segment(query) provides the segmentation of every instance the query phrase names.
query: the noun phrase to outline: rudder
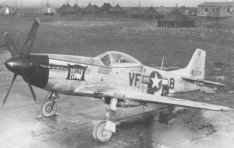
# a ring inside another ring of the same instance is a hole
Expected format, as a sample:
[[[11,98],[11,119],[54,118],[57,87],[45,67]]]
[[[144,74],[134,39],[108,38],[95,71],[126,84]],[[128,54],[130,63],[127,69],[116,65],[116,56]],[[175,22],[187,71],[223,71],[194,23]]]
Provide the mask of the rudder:
[[[199,49],[196,49],[189,63],[185,68],[179,70],[173,71],[176,72],[178,74],[188,77],[194,78],[197,79],[204,79],[205,73],[205,63],[206,55],[206,51],[203,50],[198,48]]]

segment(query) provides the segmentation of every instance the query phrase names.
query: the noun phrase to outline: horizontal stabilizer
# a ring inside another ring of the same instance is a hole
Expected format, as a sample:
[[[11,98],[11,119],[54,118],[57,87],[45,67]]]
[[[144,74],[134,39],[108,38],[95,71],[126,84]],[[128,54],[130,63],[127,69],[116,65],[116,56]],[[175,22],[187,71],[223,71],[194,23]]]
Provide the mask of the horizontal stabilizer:
[[[194,82],[198,82],[206,84],[214,85],[219,86],[225,86],[225,85],[220,83],[211,81],[198,79],[185,77],[182,77],[183,80],[185,80]]]

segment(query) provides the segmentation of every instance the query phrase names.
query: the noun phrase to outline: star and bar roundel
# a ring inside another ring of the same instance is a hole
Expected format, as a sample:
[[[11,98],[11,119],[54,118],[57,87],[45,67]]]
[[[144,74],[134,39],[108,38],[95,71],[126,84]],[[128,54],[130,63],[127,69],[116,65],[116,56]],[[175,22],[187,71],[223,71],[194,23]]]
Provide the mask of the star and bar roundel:
[[[147,93],[151,94],[155,94],[154,93],[159,91],[162,87],[162,77],[160,73],[154,71],[150,74],[149,79],[150,79],[149,82],[147,90]]]

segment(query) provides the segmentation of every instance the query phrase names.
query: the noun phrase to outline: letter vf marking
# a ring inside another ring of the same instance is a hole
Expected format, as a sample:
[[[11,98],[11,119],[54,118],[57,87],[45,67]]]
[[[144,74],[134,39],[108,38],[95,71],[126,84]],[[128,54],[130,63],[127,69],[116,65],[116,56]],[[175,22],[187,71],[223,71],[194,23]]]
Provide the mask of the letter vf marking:
[[[135,73],[129,73],[129,82],[130,86],[137,86],[138,82],[140,82],[141,74]]]
[[[130,86],[132,86],[135,76],[135,73],[129,73],[129,76]]]
[[[141,74],[134,74],[136,75],[135,78],[135,86],[137,86],[137,82],[141,79],[138,78],[141,77]]]

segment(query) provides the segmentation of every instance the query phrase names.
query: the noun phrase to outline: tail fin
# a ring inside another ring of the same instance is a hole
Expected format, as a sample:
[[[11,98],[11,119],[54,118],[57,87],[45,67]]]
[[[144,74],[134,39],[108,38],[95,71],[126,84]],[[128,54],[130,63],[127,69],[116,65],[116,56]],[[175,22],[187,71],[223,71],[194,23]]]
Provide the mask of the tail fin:
[[[5,47],[7,47],[10,52],[12,57],[14,57],[19,54],[17,49],[16,46],[15,42],[14,41],[10,35],[6,32],[5,32],[3,36],[4,36],[5,43]]]
[[[205,51],[201,49],[196,49],[196,50],[193,55],[189,63],[185,68],[179,70],[173,71],[175,72],[180,75],[181,75],[191,78],[200,79],[204,79],[205,73],[205,63],[206,55],[206,51]]]

